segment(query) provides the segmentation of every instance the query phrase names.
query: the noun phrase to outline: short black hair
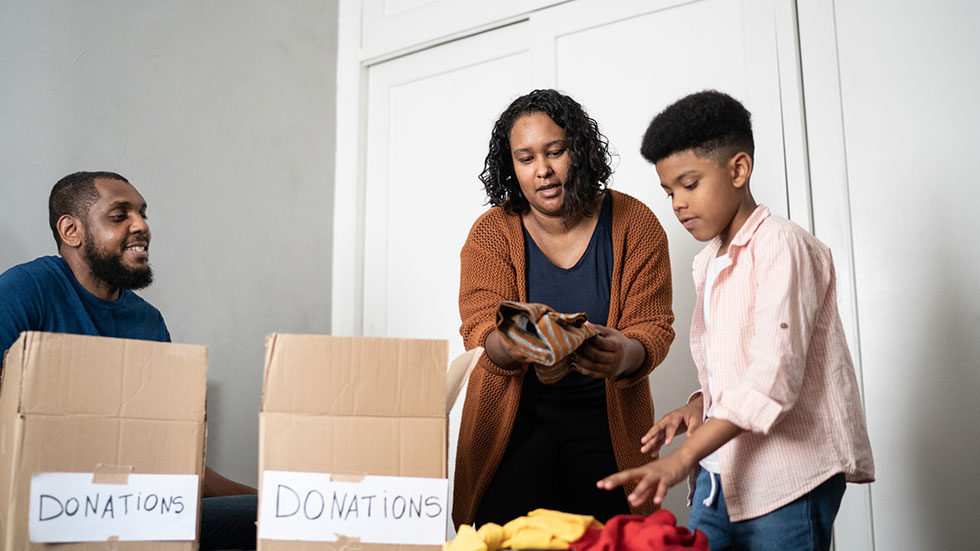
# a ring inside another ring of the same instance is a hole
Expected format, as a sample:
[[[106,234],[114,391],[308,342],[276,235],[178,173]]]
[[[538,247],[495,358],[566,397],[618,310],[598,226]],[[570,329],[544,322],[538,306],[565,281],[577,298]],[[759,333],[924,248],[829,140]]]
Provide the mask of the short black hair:
[[[754,157],[754,143],[750,112],[736,99],[724,93],[714,90],[705,90],[687,96],[670,105],[657,115],[648,126],[641,145],[641,155],[651,163],[655,163],[675,153],[691,149],[699,156],[711,156],[717,161],[726,161],[739,152],[746,152],[750,157]]]
[[[597,122],[588,115],[580,104],[569,96],[552,89],[538,89],[516,99],[505,109],[496,122],[492,131],[484,168],[479,177],[484,185],[487,195],[487,205],[502,205],[509,214],[524,214],[531,207],[522,192],[514,170],[510,147],[510,133],[517,119],[524,115],[541,112],[547,115],[566,132],[570,164],[565,185],[565,196],[561,215],[566,219],[578,214],[592,215],[599,195],[606,187],[612,172],[608,140],[599,130]]]
[[[64,215],[70,215],[80,219],[85,220],[89,210],[99,198],[99,193],[95,186],[95,179],[110,179],[130,183],[127,179],[116,173],[104,171],[96,172],[78,172],[65,176],[54,185],[49,196],[48,206],[49,212],[49,224],[57,245],[61,246],[61,238],[57,228],[57,222]]]

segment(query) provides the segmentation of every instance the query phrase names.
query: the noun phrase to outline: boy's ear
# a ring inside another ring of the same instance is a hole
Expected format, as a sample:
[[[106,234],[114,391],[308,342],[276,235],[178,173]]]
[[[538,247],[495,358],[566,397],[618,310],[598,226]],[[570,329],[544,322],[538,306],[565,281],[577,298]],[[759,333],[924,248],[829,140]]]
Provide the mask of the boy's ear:
[[[62,240],[62,245],[73,248],[77,248],[81,246],[84,238],[84,227],[79,219],[71,215],[66,214],[61,216],[57,222],[56,227]]]
[[[737,188],[741,189],[748,184],[751,174],[753,166],[752,157],[743,151],[733,156],[729,162],[729,166],[731,173],[733,185]]]

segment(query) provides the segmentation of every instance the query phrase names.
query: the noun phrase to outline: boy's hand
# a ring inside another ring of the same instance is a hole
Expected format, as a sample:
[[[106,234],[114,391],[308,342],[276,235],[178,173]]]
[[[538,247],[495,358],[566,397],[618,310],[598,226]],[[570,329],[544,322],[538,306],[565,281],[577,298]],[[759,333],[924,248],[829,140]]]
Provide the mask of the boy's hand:
[[[638,481],[638,485],[628,497],[629,503],[634,507],[640,505],[652,496],[652,500],[655,505],[660,505],[670,488],[685,478],[694,466],[689,464],[677,453],[673,453],[660,460],[656,460],[640,467],[616,473],[597,482],[597,487],[601,489],[610,490],[618,487],[629,481]]]
[[[632,373],[642,365],[646,357],[646,350],[640,342],[626,336],[621,332],[613,328],[585,322],[598,331],[597,335],[585,341],[572,355],[572,365],[578,372],[597,378],[614,378]]]
[[[686,432],[691,433],[702,424],[703,396],[699,394],[686,405],[670,412],[654,425],[641,439],[641,453],[649,453],[656,458],[659,453],[660,448],[671,443],[675,435]]]

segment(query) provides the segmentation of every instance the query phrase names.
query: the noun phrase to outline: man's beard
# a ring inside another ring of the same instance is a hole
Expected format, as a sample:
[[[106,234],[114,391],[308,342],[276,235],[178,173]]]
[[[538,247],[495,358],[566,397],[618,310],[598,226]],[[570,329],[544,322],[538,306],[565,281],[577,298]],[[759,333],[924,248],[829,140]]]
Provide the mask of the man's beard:
[[[152,270],[148,264],[141,268],[131,269],[122,264],[121,254],[104,253],[98,250],[90,234],[85,236],[85,257],[94,276],[114,289],[129,289],[133,290],[145,288],[152,283],[153,275]]]

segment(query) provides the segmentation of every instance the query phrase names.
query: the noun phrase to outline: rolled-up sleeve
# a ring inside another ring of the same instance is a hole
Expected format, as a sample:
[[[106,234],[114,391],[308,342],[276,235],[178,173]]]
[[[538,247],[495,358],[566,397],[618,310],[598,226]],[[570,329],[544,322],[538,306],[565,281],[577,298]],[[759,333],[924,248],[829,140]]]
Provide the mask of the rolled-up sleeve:
[[[729,421],[743,429],[756,433],[768,434],[779,418],[794,406],[801,391],[808,347],[817,315],[826,291],[820,280],[819,258],[811,258],[811,252],[800,237],[787,233],[777,233],[762,247],[743,250],[740,254],[752,254],[754,284],[750,291],[752,334],[748,344],[748,364],[738,383],[721,391],[714,404],[713,416]]]

